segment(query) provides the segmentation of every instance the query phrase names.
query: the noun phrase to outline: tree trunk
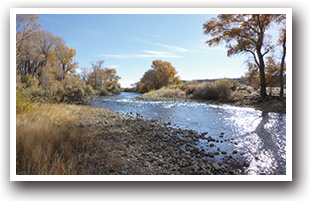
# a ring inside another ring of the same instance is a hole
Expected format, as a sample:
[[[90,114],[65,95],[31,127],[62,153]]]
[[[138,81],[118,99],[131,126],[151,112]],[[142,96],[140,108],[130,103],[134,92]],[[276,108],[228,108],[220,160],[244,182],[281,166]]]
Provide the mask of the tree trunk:
[[[284,82],[283,77],[284,67],[286,52],[286,37],[284,37],[283,43],[282,45],[283,49],[283,53],[281,62],[280,75],[280,100],[283,100],[284,98]]]
[[[260,89],[261,99],[264,101],[266,99],[267,95],[266,91],[266,87],[265,70],[265,66],[262,54],[259,52],[258,51],[258,55],[260,66],[259,64],[260,78],[260,83],[261,91]]]

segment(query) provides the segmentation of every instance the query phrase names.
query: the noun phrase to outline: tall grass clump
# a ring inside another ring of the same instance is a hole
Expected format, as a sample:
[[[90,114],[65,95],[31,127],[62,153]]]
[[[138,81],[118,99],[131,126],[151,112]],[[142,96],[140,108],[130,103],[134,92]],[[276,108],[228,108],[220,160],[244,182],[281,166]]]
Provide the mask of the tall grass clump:
[[[74,115],[75,106],[63,105],[64,104],[55,105],[45,104],[37,107],[35,111],[29,112],[29,110],[25,110],[17,114],[16,131],[16,174],[33,175],[60,175],[85,174],[85,169],[80,165],[85,163],[86,157],[91,153],[92,143],[90,139],[84,131],[74,124],[78,119],[78,115]]]
[[[158,96],[162,97],[171,98],[184,98],[185,96],[185,94],[180,88],[171,86],[171,87],[162,88],[158,90]]]
[[[210,100],[228,101],[230,100],[230,96],[232,92],[236,87],[236,83],[230,80],[226,79],[219,79],[221,80],[217,80],[214,82],[203,82],[199,84],[193,88],[192,97],[193,99]]]

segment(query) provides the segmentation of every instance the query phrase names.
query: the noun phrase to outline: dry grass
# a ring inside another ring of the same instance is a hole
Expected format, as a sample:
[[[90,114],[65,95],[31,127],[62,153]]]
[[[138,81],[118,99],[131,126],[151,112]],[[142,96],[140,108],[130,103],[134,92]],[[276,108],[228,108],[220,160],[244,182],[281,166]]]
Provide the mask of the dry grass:
[[[200,100],[212,100],[226,102],[231,102],[231,93],[237,88],[237,83],[234,82],[228,79],[221,79],[214,82],[205,82],[199,83],[196,81],[192,82],[188,82],[184,84],[175,85],[167,87],[162,88],[156,91],[152,91],[142,95],[141,98],[149,99],[170,98],[182,99],[187,98],[195,99]]]
[[[166,98],[185,98],[185,92],[183,91],[179,88],[175,86],[170,86],[172,87],[165,87],[158,90],[149,92],[142,95],[143,98],[159,98],[163,97]]]
[[[81,174],[85,173],[81,165],[86,156],[90,154],[92,144],[89,137],[88,138],[84,130],[80,128],[75,124],[84,112],[81,107],[70,105],[65,105],[61,104],[57,105],[47,104],[40,104],[31,103],[31,109],[18,110],[16,121],[16,154],[17,174],[36,175],[46,175]]]

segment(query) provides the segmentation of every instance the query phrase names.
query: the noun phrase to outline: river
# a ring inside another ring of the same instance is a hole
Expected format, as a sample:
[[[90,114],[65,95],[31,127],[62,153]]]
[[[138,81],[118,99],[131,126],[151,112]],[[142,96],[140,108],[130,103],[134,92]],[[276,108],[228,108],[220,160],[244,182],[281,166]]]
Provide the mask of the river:
[[[216,139],[212,146],[206,146],[206,140],[200,140],[196,146],[203,149],[207,152],[220,150],[229,153],[224,155],[223,154],[217,155],[209,159],[215,162],[224,162],[238,165],[242,164],[247,166],[246,173],[250,175],[286,175],[286,114],[272,113],[267,113],[247,107],[241,107],[226,105],[208,104],[192,102],[182,102],[139,100],[135,98],[142,94],[136,93],[123,92],[117,96],[100,97],[90,102],[95,107],[100,107],[108,109],[124,114],[133,115],[137,115],[137,113],[147,119],[152,119],[171,122],[172,126],[177,128],[195,130],[201,133],[205,133],[206,137],[210,136]]]

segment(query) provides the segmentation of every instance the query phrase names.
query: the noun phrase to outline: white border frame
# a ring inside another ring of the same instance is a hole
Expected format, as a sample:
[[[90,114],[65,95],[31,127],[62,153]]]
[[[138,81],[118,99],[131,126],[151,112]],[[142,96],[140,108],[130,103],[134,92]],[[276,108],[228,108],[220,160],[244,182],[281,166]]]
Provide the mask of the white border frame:
[[[10,180],[13,181],[292,181],[292,87],[292,12],[292,8],[11,8],[10,11]],[[286,92],[287,96],[286,103],[286,175],[16,175],[16,44],[16,14],[242,14],[248,14],[286,14],[287,42],[286,67],[287,75],[286,79],[287,85]]]

